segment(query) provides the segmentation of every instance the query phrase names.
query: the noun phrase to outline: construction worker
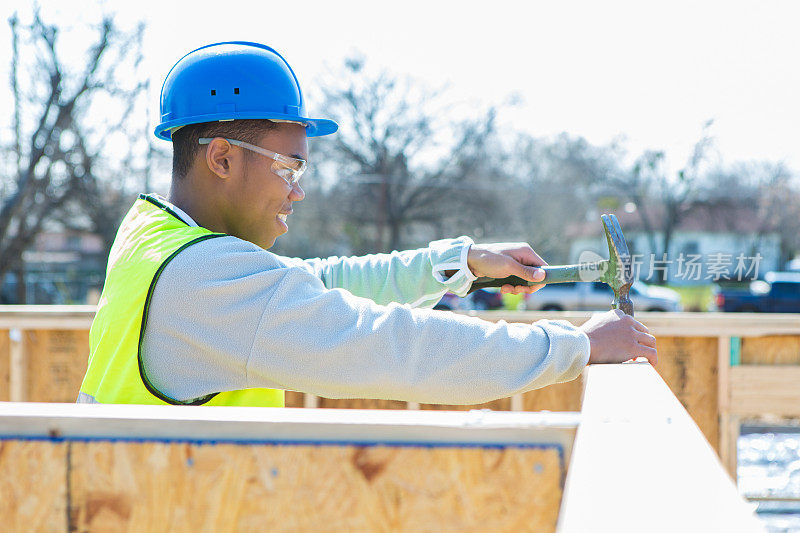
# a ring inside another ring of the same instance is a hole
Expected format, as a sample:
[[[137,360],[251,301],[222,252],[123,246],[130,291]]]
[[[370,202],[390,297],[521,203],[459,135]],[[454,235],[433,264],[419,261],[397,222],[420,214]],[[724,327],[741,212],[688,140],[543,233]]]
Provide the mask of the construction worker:
[[[530,281],[543,281],[542,260],[527,244],[476,245],[467,237],[435,241],[424,249],[358,257],[300,260],[278,256],[267,250],[288,230],[293,203],[305,198],[298,182],[308,161],[307,138],[335,133],[338,127],[333,121],[308,117],[298,81],[288,63],[274,50],[258,43],[232,42],[208,45],[183,56],[168,74],[161,92],[161,120],[155,135],[173,143],[173,174],[169,199],[142,194],[122,221],[110,254],[106,279],[91,332],[91,356],[78,401],[106,403],[283,406],[285,389],[335,398],[380,398],[430,403],[475,404],[576,378],[589,362],[620,362],[640,355],[656,361],[655,340],[640,323],[616,310],[597,316],[578,329],[563,321],[540,321],[532,325],[496,323],[431,309],[447,290],[464,296],[477,276],[503,278],[512,274]],[[531,292],[534,288],[505,286],[505,292]]]

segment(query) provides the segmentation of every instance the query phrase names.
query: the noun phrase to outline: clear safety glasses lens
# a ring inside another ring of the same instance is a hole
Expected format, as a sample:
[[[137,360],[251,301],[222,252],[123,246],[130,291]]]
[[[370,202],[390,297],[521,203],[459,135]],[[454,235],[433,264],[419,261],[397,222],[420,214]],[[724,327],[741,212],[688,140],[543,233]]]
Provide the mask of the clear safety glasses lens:
[[[283,179],[291,186],[295,185],[300,179],[307,168],[307,164],[305,160],[288,156],[274,152],[246,142],[225,138],[229,143],[274,159],[274,162],[271,167],[272,171]],[[208,144],[214,139],[210,138],[199,138],[199,144],[203,145]]]
[[[287,165],[283,161],[276,159],[271,166],[271,170],[286,181],[289,185],[294,185],[299,182],[299,181],[306,169],[306,165],[304,164],[299,168],[293,168]]]

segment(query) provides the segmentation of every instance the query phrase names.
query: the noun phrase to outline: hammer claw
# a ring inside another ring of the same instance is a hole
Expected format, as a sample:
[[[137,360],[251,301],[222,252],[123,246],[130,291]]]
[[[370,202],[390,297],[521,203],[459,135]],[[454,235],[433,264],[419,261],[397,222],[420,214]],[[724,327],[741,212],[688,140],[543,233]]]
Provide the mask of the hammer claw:
[[[613,266],[611,271],[612,277],[607,281],[615,293],[614,307],[623,310],[626,314],[633,315],[633,306],[628,293],[633,280],[633,276],[630,253],[617,218],[614,214],[607,215],[605,214],[601,217],[609,247],[609,261]]]
[[[610,253],[615,255],[614,260],[626,260],[630,255],[628,248],[618,221],[615,215],[607,215],[605,214],[601,217],[603,222],[609,246]]]
[[[624,255],[626,256],[630,255],[629,251],[620,226],[617,217],[612,213],[609,217],[613,225],[615,238],[619,249],[620,255]]]

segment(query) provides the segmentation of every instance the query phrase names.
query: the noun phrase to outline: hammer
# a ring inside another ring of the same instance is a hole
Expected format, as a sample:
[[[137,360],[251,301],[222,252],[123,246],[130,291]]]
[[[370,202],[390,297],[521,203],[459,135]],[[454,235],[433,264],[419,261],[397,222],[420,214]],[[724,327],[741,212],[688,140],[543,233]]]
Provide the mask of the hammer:
[[[609,285],[614,292],[613,309],[618,309],[633,317],[633,303],[629,296],[629,290],[634,280],[631,264],[631,257],[617,218],[614,214],[603,214],[601,217],[609,249],[609,259],[601,261],[562,266],[545,266],[541,267],[545,272],[545,279],[540,282],[530,282],[516,276],[512,276],[500,279],[481,277],[474,281],[469,292],[488,287],[500,287],[507,284],[518,286],[524,285],[531,286],[540,284],[574,282],[591,282],[600,281]]]

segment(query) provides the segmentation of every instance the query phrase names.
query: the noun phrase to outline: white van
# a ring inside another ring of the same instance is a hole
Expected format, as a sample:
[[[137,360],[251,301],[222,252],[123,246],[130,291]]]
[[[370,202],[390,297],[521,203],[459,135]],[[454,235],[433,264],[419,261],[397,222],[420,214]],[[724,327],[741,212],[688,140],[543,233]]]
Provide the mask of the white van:
[[[576,283],[560,283],[548,285],[534,293],[526,296],[525,304],[527,310],[572,311],[596,311],[609,309],[614,297],[613,292],[607,284],[598,282],[580,282]],[[679,294],[675,291],[667,288],[647,285],[637,280],[630,289],[630,296],[636,311],[682,311]]]

